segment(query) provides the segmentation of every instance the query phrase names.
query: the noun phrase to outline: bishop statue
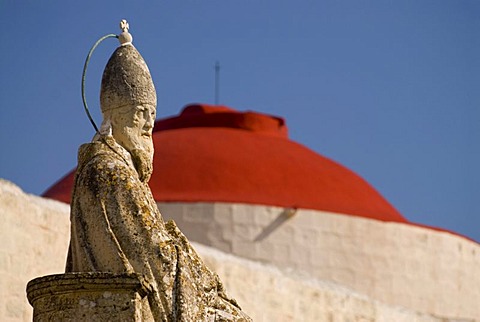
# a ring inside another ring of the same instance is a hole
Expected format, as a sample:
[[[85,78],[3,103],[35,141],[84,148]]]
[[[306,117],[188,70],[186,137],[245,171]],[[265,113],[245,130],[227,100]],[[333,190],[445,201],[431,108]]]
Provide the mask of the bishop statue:
[[[101,127],[91,142],[83,145],[79,148],[77,168],[71,205],[71,238],[66,268],[66,272],[90,272],[135,273],[142,274],[152,285],[153,290],[148,297],[148,307],[141,308],[157,321],[251,321],[234,300],[228,297],[218,276],[209,270],[173,221],[165,222],[157,207],[148,184],[151,175],[154,150],[152,138],[152,133],[156,112],[156,91],[148,68],[144,60],[132,43],[132,37],[128,31],[128,25],[124,20],[121,25],[123,32],[119,37],[121,44],[112,55],[104,70],[101,86],[100,103],[103,119]]]

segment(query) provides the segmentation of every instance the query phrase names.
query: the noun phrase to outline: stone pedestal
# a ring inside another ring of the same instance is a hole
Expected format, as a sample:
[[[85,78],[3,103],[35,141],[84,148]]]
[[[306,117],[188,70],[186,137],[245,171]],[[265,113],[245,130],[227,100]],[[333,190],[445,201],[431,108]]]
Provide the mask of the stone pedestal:
[[[148,302],[147,296],[150,292],[151,286],[143,277],[136,274],[127,274],[117,275],[109,273],[95,273],[72,273],[44,276],[30,281],[27,286],[27,298],[34,309],[33,322],[54,321],[153,321]]]

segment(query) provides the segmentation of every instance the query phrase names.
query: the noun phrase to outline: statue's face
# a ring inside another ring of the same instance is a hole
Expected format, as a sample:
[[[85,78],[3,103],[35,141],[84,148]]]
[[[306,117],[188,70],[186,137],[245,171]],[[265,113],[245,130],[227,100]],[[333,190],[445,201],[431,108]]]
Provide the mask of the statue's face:
[[[153,128],[156,115],[156,110],[155,105],[143,104],[144,105],[128,106],[112,110],[104,116],[109,118],[111,123],[112,134],[116,141],[118,143],[131,153],[132,160],[142,182],[148,182],[153,170],[152,166],[154,150],[152,136]]]
[[[141,149],[153,156],[153,149],[152,134],[156,113],[156,109],[154,105],[146,104],[133,106],[128,106],[114,110],[113,109],[111,114],[112,130],[112,134],[116,141],[130,151],[134,149]]]

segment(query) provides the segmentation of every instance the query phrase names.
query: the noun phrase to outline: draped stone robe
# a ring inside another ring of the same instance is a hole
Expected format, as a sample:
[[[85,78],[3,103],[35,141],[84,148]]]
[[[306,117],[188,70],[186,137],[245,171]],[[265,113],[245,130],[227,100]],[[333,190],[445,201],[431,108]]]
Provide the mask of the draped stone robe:
[[[78,164],[71,206],[71,239],[66,268],[66,272],[89,272],[136,273],[143,274],[153,286],[153,291],[148,297],[149,307],[156,321],[250,321],[249,317],[242,312],[234,300],[227,297],[218,276],[208,269],[172,220],[164,223],[147,183],[140,182],[129,153],[109,136],[98,141],[82,145],[79,150]]]

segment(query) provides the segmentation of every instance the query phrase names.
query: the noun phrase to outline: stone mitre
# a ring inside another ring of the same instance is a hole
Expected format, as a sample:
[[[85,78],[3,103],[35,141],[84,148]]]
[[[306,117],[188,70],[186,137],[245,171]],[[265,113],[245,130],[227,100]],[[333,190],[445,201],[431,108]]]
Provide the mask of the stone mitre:
[[[155,88],[148,68],[143,58],[137,50],[132,44],[126,44],[117,48],[110,58],[106,66],[103,74],[101,86],[100,103],[102,112],[128,105],[132,106],[146,104],[150,104],[156,106],[157,101]]]

